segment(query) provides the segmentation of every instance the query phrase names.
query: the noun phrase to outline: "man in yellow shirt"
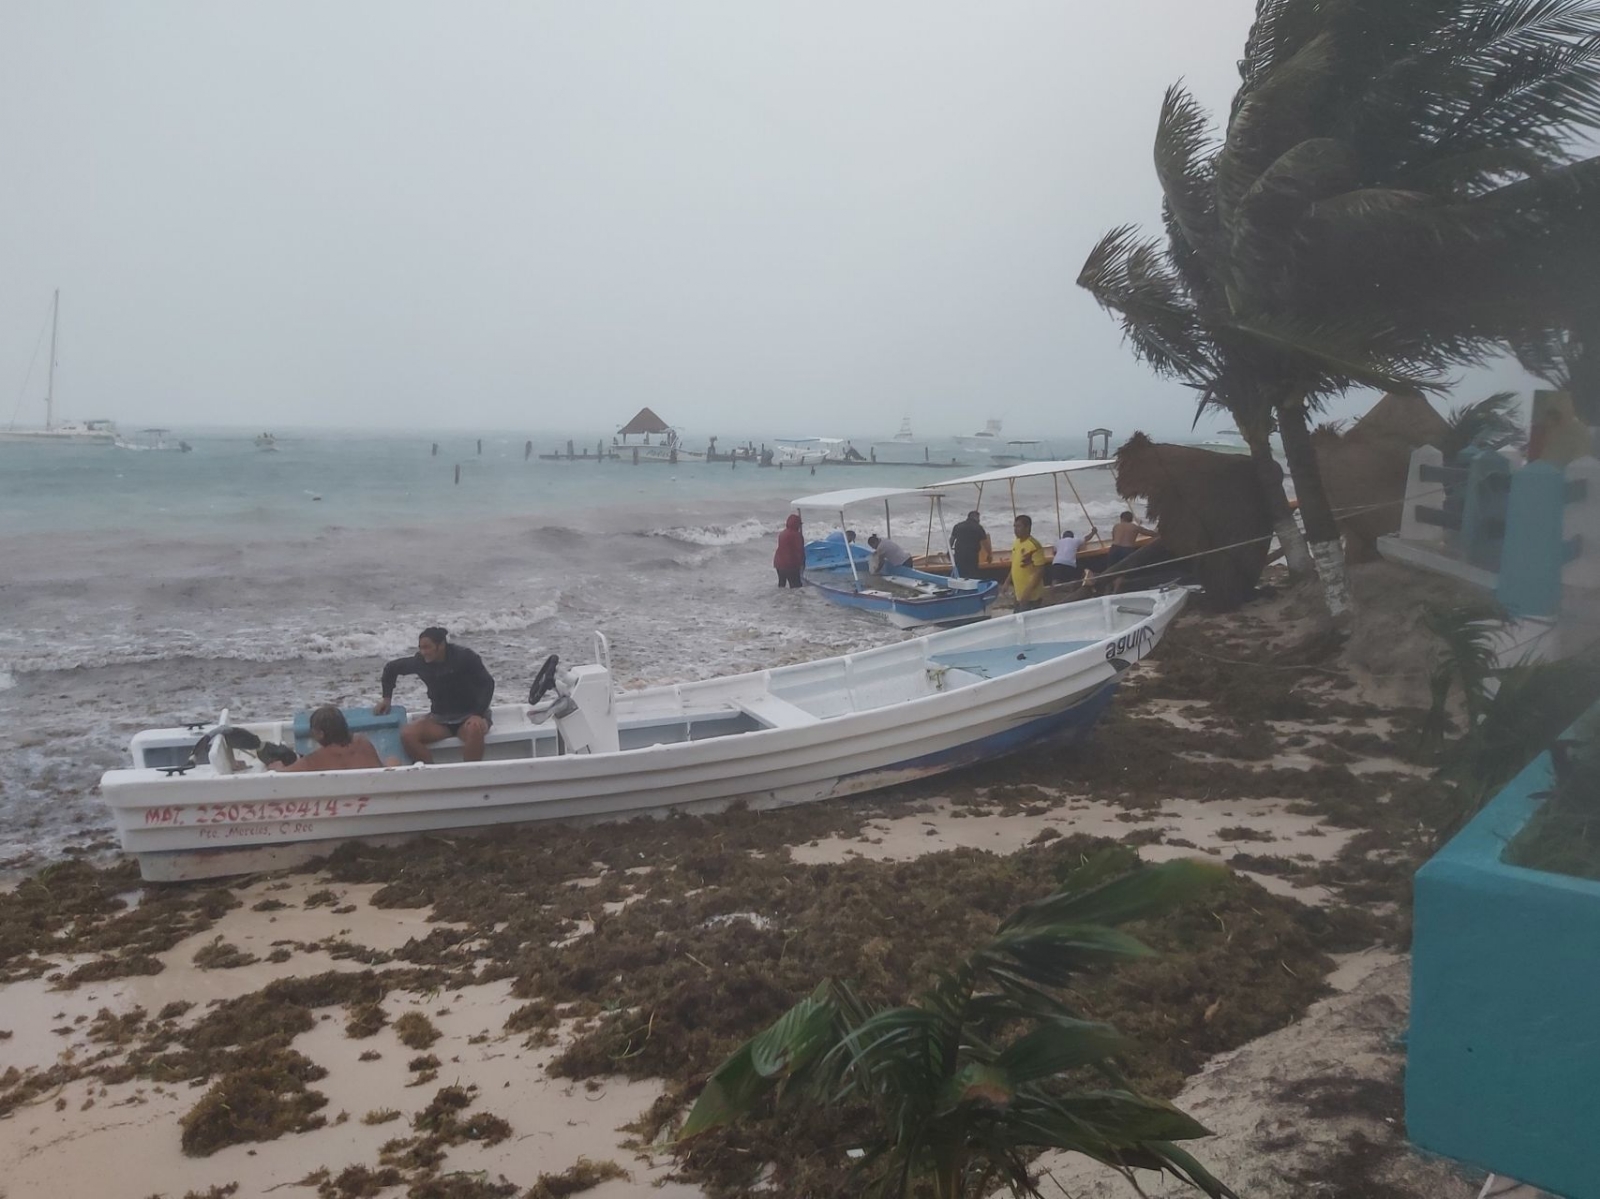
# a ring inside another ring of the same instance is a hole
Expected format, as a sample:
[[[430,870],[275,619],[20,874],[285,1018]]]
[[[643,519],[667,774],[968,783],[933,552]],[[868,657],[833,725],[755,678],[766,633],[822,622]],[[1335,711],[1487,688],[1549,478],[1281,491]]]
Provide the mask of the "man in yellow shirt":
[[[1044,548],[1031,534],[1032,522],[1028,515],[1018,515],[1014,521],[1014,540],[1011,550],[1011,581],[1015,596],[1015,607],[1018,612],[1039,608],[1043,602],[1047,565]]]

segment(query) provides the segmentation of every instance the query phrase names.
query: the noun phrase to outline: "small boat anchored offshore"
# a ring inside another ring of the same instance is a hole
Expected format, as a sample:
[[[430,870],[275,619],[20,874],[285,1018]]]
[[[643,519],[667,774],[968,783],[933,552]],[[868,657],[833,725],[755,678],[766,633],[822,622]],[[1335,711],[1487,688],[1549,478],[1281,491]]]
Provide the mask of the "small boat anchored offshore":
[[[167,436],[172,430],[152,427],[144,429],[135,437],[123,438],[119,437],[114,444],[120,449],[137,452],[191,452],[193,447],[185,440],[169,441]]]
[[[525,704],[496,705],[485,760],[466,764],[454,739],[435,744],[436,764],[335,771],[277,772],[231,748],[237,740],[308,745],[308,714],[211,730],[205,750],[195,744],[205,726],[145,730],[132,738],[132,768],[107,771],[100,782],[124,851],[137,856],[144,878],[159,881],[212,877],[291,865],[328,852],[341,841],[552,820],[620,818],[673,808],[721,806],[738,799],[771,808],[866,792],[984,761],[1045,737],[1083,738],[1107,707],[1123,673],[1154,649],[1188,594],[1176,589],[1104,597],[937,632],[873,650],[757,672],[619,693],[614,691],[605,639],[596,635],[599,662],[563,672],[552,656],[541,668]],[[348,714],[352,728],[372,738],[382,757],[403,756],[398,737],[403,711],[378,717],[363,709]]]

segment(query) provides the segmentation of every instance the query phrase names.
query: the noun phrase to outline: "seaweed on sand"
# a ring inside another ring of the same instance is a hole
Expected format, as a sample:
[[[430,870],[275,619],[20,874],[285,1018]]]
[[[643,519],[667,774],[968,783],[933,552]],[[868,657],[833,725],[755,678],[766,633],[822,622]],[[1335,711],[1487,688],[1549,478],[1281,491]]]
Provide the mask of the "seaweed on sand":
[[[421,1181],[432,1178],[450,1147],[473,1141],[486,1145],[498,1144],[511,1136],[513,1130],[505,1120],[490,1113],[467,1112],[476,1097],[476,1087],[448,1086],[440,1089],[426,1107],[412,1119],[413,1134],[387,1141],[380,1151],[380,1166],[411,1173]],[[458,1192],[446,1190],[432,1193],[453,1194]],[[449,1185],[449,1179],[435,1180]],[[480,1192],[464,1191],[460,1194],[475,1194]],[[495,1191],[482,1194],[511,1193]],[[469,1176],[457,1175],[451,1178],[465,1178]]]
[[[137,906],[130,905],[124,895],[141,887],[136,863],[130,860],[101,869],[82,861],[60,862],[22,880],[14,889],[0,893],[0,982],[37,977],[55,970],[55,958],[63,954],[102,955],[65,977],[60,984],[65,987],[122,976],[159,972],[162,964],[153,956],[208,928],[223,914],[240,903],[225,885],[188,885],[144,890]]]
[[[426,1050],[440,1038],[441,1034],[425,1014],[415,1011],[410,1011],[403,1014],[394,1021],[393,1028],[401,1043],[407,1047],[416,1050]]]
[[[561,1199],[593,1188],[606,1181],[629,1178],[628,1172],[611,1160],[595,1162],[581,1156],[577,1163],[563,1171],[553,1174],[541,1173],[525,1199]]]
[[[259,960],[256,956],[240,949],[236,946],[223,940],[220,936],[197,951],[193,957],[194,964],[202,969],[229,969],[251,965]]]
[[[327,1102],[326,1097],[304,1085],[326,1075],[326,1071],[295,1051],[280,1051],[271,1066],[246,1068],[223,1075],[181,1120],[183,1153],[193,1156],[207,1156],[232,1143],[273,1140],[287,1132],[304,1132],[324,1125],[327,1119],[318,1112]]]
[[[387,1015],[381,1005],[375,1002],[360,1003],[352,1010],[345,1027],[346,1035],[355,1039],[365,1038],[375,1035],[387,1022]]]
[[[317,1199],[373,1199],[387,1189],[402,1184],[405,1178],[398,1170],[388,1167],[373,1170],[361,1165],[350,1165],[330,1178],[325,1170],[317,1183]]]

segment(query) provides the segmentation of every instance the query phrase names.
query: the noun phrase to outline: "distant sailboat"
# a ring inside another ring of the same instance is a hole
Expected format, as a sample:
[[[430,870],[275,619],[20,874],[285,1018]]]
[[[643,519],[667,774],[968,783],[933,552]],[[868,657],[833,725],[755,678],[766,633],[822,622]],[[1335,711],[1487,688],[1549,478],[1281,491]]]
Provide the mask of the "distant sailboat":
[[[17,428],[14,422],[9,428],[0,431],[0,440],[63,444],[96,444],[111,445],[117,440],[117,431],[113,421],[103,419],[56,422],[54,388],[59,317],[59,288],[53,296],[45,423],[44,428]]]

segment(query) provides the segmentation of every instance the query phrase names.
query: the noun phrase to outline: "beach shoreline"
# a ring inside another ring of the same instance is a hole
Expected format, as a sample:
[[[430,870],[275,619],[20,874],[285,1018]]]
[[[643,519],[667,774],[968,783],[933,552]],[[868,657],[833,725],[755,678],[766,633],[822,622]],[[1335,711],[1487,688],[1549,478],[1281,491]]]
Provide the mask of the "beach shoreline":
[[[7,945],[0,1020],[0,1166],[11,1199],[72,1179],[71,1193],[199,1194],[237,1182],[243,1196],[309,1179],[328,1194],[395,1194],[455,1174],[516,1194],[587,1159],[626,1171],[585,1192],[601,1199],[728,1194],[743,1165],[727,1139],[675,1158],[662,1139],[730,1030],[791,995],[767,994],[799,957],[816,969],[847,969],[886,994],[917,982],[925,957],[835,921],[860,897],[921,893],[928,923],[959,916],[957,938],[993,927],[990,911],[1068,855],[1105,842],[1136,846],[1148,861],[1195,855],[1234,866],[1241,925],[1221,933],[1155,928],[1149,935],[1175,974],[1114,990],[1149,1085],[1168,1095],[1199,1085],[1217,1052],[1246,1053],[1259,1036],[1305,1040],[1282,1060],[1318,1069],[1318,997],[1356,994],[1402,1008],[1409,872],[1426,845],[1403,831],[1430,802],[1428,774],[1409,759],[1405,733],[1422,693],[1414,670],[1373,671],[1331,657],[1284,670],[1313,628],[1289,594],[1220,617],[1189,614],[1125,689],[1090,744],[1077,751],[1044,746],[987,766],[871,796],[767,813],[733,812],[483,839],[433,837],[389,850],[343,850],[319,869],[183,888],[140,888],[125,869],[66,864],[25,879],[0,902],[45,911],[34,891],[59,878],[60,904],[81,903],[25,949]],[[203,1067],[190,1060],[227,1014],[263,995],[277,995],[288,1023],[265,1022],[252,1034],[328,1073],[289,1084],[280,1096],[306,1130],[221,1145],[207,1157],[183,1153],[185,1117],[245,1064],[242,1045],[208,1043]],[[1350,1119],[1410,1162],[1388,1106]],[[423,1053],[403,1047],[394,1026],[409,1012],[426,1018],[439,1036]],[[461,1106],[454,1139],[424,1132],[444,1088]],[[1203,934],[1239,975],[1223,982],[1195,966]],[[843,1168],[789,1160],[763,1175],[780,1195],[802,1170]],[[1225,1161],[1243,1173],[1259,1170],[1230,1140]],[[1375,1077],[1394,1071],[1394,1052],[1369,1055]],[[1255,958],[1282,956],[1256,978]],[[470,1135],[475,1112],[490,1136]]]

